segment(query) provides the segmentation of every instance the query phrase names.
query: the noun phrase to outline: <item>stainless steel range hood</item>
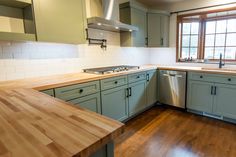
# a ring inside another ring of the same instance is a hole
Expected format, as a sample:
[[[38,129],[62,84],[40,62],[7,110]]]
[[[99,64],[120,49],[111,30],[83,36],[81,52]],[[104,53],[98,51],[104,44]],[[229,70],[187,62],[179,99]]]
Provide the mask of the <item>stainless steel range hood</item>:
[[[111,31],[119,32],[122,31],[138,31],[138,27],[122,23],[123,22],[117,21],[119,20],[114,18],[118,16],[116,15],[119,14],[115,12],[115,7],[118,7],[117,0],[102,0],[101,2],[102,7],[100,8],[103,8],[102,13],[103,11],[103,16],[99,17],[91,17],[87,19],[88,24],[88,28],[92,28],[104,30]]]

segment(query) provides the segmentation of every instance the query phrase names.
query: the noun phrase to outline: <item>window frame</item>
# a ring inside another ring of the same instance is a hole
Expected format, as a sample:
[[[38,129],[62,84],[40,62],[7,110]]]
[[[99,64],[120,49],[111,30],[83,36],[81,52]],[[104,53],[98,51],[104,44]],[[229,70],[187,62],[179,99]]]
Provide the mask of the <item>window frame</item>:
[[[182,25],[180,30],[180,25],[184,22],[190,22],[199,21],[199,37],[198,46],[197,59],[204,60],[205,53],[205,49],[206,31],[206,22],[208,21],[223,20],[236,19],[236,15],[227,15],[215,17],[207,17],[208,14],[215,13],[225,12],[229,11],[236,10],[236,7],[229,7],[231,8],[218,9],[207,11],[193,13],[178,15],[177,18],[177,23],[176,32],[177,30],[176,37],[176,62],[182,62],[178,59],[180,59],[182,55],[182,45],[183,29]],[[236,58],[234,59],[224,59],[224,61],[229,62],[236,62]],[[184,19],[184,18],[193,16],[199,16],[199,18],[195,19],[194,18],[187,20],[189,19]],[[217,61],[220,59],[209,59],[209,61]],[[230,47],[225,45],[221,47],[225,47],[223,48]],[[232,47],[236,47],[236,45],[234,46],[230,46]],[[228,34],[226,31],[226,35]],[[214,47],[215,49],[215,44]]]

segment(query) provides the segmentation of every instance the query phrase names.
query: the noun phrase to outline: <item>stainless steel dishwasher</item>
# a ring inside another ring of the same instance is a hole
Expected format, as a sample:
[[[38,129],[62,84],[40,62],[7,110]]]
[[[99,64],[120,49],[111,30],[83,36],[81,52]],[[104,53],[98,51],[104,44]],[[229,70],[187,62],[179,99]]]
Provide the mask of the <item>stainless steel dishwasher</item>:
[[[160,70],[160,80],[159,85],[160,89],[160,102],[163,104],[165,104],[178,107],[181,108],[186,108],[186,99],[185,101],[186,95],[186,72],[178,71]]]

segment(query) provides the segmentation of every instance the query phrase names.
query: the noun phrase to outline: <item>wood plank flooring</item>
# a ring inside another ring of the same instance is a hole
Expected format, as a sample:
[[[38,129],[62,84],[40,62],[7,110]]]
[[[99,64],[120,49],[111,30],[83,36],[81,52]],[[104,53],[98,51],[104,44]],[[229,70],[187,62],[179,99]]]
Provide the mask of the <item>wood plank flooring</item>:
[[[166,108],[167,107],[154,107],[126,123],[125,133],[115,140],[115,157],[236,157],[236,125],[205,117],[198,116],[193,114]]]

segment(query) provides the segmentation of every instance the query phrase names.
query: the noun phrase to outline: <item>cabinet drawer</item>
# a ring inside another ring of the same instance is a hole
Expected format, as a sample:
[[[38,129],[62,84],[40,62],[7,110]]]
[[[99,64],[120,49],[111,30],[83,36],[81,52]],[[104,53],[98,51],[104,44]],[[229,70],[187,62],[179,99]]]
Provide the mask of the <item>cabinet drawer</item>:
[[[41,91],[41,92],[54,97],[54,90],[52,89],[47,90]]]
[[[140,72],[142,73],[137,73],[128,75],[128,83],[131,83],[139,81],[146,80],[146,72]]]
[[[107,79],[101,80],[101,89],[104,90],[105,90],[117,87],[122,86],[127,84],[127,75],[123,76],[117,77]]]
[[[96,93],[100,91],[100,86],[99,81],[93,81],[95,82],[91,82],[80,84],[74,85],[58,88],[55,89],[55,95],[56,97],[66,101],[70,100],[84,96]]]
[[[204,73],[191,73],[193,72],[189,73],[188,77],[190,78],[188,79],[200,81],[213,82],[217,83],[232,84],[236,84],[236,78],[235,76],[227,75],[210,74]]]

